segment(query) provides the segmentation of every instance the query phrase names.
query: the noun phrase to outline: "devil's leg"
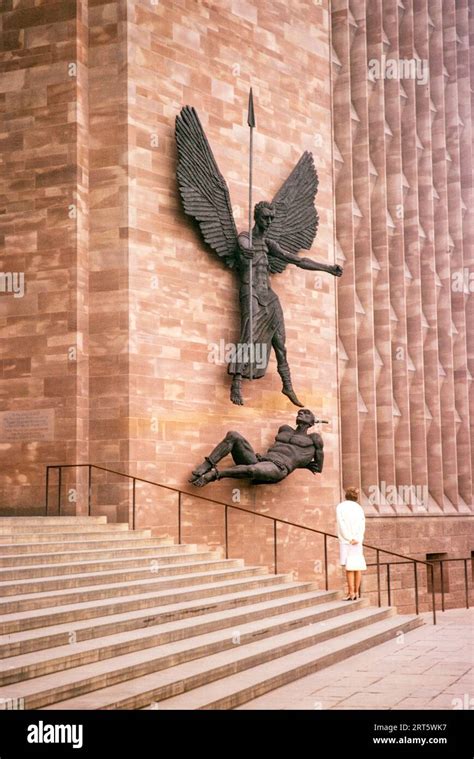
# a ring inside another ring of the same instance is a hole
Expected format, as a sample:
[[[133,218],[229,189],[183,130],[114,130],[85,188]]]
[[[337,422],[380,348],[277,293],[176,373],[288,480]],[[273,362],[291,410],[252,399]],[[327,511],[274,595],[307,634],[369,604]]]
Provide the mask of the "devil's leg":
[[[257,458],[255,453],[249,442],[239,433],[232,430],[227,433],[225,437],[213,450],[205,459],[203,463],[193,471],[193,475],[189,481],[196,485],[195,479],[201,477],[215,467],[219,461],[229,454],[231,454],[233,459],[236,464],[243,464],[247,465],[257,463]]]
[[[230,478],[235,479],[246,479],[261,483],[265,482],[271,484],[279,481],[285,477],[286,473],[280,469],[273,462],[258,462],[255,464],[245,465],[238,465],[218,471],[214,468],[195,480],[193,484],[198,487],[202,487],[209,483],[218,479]]]

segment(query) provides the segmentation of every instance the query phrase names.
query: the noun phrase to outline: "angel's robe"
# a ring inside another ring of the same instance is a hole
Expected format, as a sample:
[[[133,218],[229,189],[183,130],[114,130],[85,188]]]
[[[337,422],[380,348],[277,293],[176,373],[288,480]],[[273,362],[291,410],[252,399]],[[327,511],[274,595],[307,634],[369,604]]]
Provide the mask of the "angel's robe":
[[[253,379],[265,376],[273,340],[277,333],[283,345],[285,341],[285,329],[283,312],[277,294],[271,289],[269,275],[268,247],[263,237],[255,237],[253,241],[253,259],[248,259],[239,249],[235,256],[236,269],[240,279],[240,335],[236,353],[236,360],[229,363],[228,370],[229,374],[239,374],[244,378],[249,378],[251,359],[253,369],[252,373]],[[252,266],[252,314],[253,318],[252,343],[250,339],[250,293],[249,289],[250,271],[250,261]]]

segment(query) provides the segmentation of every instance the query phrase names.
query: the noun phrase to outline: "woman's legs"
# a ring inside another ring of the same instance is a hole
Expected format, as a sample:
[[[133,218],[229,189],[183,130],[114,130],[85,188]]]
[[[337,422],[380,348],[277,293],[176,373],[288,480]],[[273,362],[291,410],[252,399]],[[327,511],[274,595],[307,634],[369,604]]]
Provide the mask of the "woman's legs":
[[[355,595],[355,572],[346,570],[346,576],[348,587],[348,595],[352,596]]]
[[[360,589],[362,574],[360,570],[356,571],[352,571],[346,570],[346,574],[348,586],[348,594],[352,596],[358,596]]]

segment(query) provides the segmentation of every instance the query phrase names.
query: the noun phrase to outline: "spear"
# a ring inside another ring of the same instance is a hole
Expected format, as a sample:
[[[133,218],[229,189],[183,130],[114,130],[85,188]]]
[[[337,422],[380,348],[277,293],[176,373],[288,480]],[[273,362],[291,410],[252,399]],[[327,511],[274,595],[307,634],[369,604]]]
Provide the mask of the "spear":
[[[249,94],[247,123],[250,130],[249,165],[249,207],[248,211],[249,233],[249,241],[250,249],[252,249],[252,183],[253,161],[253,130],[256,126],[254,109],[252,88],[250,88]],[[252,310],[253,282],[253,270],[252,261],[250,258],[249,275],[249,328],[250,348],[249,379],[253,380],[253,314]]]

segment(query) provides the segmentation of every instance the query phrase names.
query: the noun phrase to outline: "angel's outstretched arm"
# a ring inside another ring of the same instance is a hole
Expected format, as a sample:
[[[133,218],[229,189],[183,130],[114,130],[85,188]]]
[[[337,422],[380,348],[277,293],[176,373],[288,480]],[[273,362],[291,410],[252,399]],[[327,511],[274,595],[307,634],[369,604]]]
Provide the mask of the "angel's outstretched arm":
[[[303,269],[315,271],[321,271],[329,273],[335,276],[341,276],[343,272],[342,268],[338,265],[332,265],[321,262],[318,262],[306,257],[300,257],[299,255],[289,252],[283,250],[275,241],[267,239],[267,244],[270,254],[275,256],[281,259],[287,263],[292,263],[298,267]]]

